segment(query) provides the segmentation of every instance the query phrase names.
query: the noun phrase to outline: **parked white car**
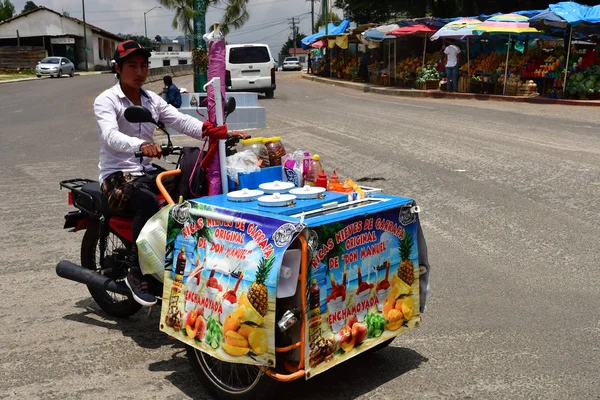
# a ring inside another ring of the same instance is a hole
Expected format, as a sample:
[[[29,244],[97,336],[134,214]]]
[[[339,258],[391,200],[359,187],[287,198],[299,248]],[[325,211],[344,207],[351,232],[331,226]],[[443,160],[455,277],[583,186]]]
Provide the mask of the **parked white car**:
[[[296,57],[286,57],[284,60],[283,65],[282,67],[284,71],[289,70],[295,70],[300,71],[302,70],[302,66],[299,61],[300,60]]]
[[[226,46],[226,91],[243,91],[264,93],[267,98],[272,98],[276,89],[275,74],[275,65],[268,45],[264,44],[234,44]]]
[[[52,78],[56,77],[60,78],[63,75],[68,75],[73,78],[74,74],[74,64],[68,59],[64,57],[47,57],[39,62],[36,66],[36,75],[39,79],[44,75],[48,75]]]

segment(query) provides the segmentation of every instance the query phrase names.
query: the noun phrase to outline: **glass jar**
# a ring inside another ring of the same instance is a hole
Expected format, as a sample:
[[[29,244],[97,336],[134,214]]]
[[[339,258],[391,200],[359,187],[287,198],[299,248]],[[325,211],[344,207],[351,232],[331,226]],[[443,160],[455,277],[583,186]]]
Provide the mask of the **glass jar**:
[[[269,156],[267,148],[263,143],[263,137],[254,138],[242,140],[242,151],[248,150],[252,151],[256,155],[258,159],[260,168],[269,167],[270,165]]]
[[[273,137],[271,138],[266,138],[262,141],[267,149],[270,165],[271,166],[275,166],[282,165],[282,158],[286,153],[285,149],[281,141],[281,137]]]

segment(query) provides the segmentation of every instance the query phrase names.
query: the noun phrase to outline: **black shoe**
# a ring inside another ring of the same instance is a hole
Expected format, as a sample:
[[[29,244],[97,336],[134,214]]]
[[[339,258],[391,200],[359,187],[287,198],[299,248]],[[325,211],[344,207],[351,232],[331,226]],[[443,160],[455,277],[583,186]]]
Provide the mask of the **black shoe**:
[[[149,283],[144,277],[139,268],[132,267],[130,268],[125,280],[126,284],[132,292],[133,297],[135,301],[144,306],[149,307],[154,305],[158,302],[156,298],[149,290]]]

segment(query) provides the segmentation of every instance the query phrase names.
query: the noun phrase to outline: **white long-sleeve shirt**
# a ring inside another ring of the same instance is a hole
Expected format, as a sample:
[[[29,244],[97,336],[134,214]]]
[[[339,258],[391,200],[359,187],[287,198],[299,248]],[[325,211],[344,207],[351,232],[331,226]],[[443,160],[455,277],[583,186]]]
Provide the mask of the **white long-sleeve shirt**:
[[[141,161],[133,155],[144,142],[153,143],[153,134],[155,126],[150,123],[130,123],[125,119],[124,114],[126,108],[134,105],[124,94],[119,83],[111,88],[106,90],[95,99],[94,109],[101,146],[99,166],[100,172],[99,179],[101,184],[110,174],[120,171],[134,175],[142,175],[144,171],[149,171],[153,170],[151,158],[145,157]],[[201,140],[203,122],[190,116],[181,113],[175,108],[167,103],[157,94],[141,89],[141,100],[142,106],[150,110],[155,121],[160,121],[178,131]]]

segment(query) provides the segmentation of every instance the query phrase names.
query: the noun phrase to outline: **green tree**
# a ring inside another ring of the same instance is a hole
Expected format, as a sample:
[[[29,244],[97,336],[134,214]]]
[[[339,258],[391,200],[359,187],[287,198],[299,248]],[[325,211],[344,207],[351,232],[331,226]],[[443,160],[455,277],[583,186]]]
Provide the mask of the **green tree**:
[[[152,49],[152,40],[142,35],[137,35],[125,34],[120,36],[127,40],[132,40],[136,42],[149,49]]]
[[[284,56],[288,56],[290,48],[291,49],[293,49],[294,45],[294,41],[292,36],[290,34],[290,36],[286,42],[282,45],[280,52],[280,54]],[[296,36],[296,46],[299,47],[301,46],[301,40],[306,37],[306,35],[302,33],[298,33]]]
[[[14,5],[9,1],[11,0],[3,0],[5,1],[0,0],[0,21],[2,21],[13,17],[15,12],[15,10]]]
[[[232,28],[237,29],[242,27],[249,17],[247,10],[248,0],[205,0],[205,8],[222,3],[226,6],[224,14],[221,19],[221,31],[226,35]],[[175,14],[172,23],[173,28],[179,30],[189,37],[193,34],[193,20],[195,15],[194,8],[194,0],[159,0],[160,4],[175,11]],[[191,47],[191,39],[190,41],[190,49]]]
[[[315,32],[319,32],[319,27],[325,26],[325,16],[321,13],[316,15],[315,24],[314,28]],[[341,21],[341,19],[337,14],[333,13],[332,13],[328,15],[329,22],[336,22]]]
[[[32,1],[27,1],[24,6],[22,13],[29,11],[31,11],[39,7]]]

